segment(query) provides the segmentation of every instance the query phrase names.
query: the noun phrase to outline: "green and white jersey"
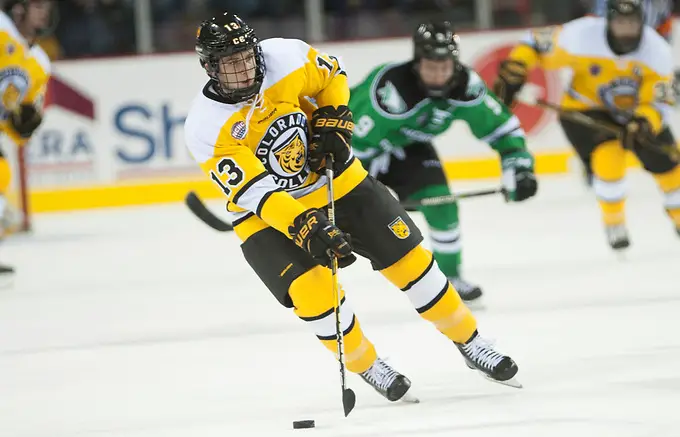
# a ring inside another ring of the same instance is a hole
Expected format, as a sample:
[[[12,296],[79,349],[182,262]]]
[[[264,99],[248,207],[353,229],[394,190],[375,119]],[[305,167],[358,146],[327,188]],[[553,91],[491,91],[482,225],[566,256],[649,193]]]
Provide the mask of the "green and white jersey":
[[[353,141],[354,154],[366,164],[373,158],[386,153],[398,153],[400,149],[417,143],[430,142],[448,129],[455,120],[461,120],[467,123],[474,136],[487,143],[501,155],[513,152],[526,150],[525,135],[516,116],[488,89],[479,75],[473,70],[463,66],[459,74],[458,84],[447,98],[430,98],[420,86],[412,62],[380,65],[371,72],[365,80],[351,89],[349,106],[353,113],[355,122]]]

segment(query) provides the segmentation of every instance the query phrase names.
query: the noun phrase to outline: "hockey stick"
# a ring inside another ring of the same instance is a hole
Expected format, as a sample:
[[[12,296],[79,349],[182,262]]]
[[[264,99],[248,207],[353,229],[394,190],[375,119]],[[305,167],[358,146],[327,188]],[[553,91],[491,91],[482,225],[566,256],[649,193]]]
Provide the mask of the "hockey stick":
[[[331,262],[332,284],[334,297],[337,349],[338,360],[340,368],[342,391],[342,400],[345,417],[352,411],[356,403],[356,396],[352,389],[347,388],[345,363],[344,358],[344,339],[341,324],[340,312],[341,308],[341,301],[337,274],[338,266],[337,256],[331,251],[329,251]],[[335,209],[333,183],[334,173],[333,169],[334,163],[333,156],[328,154],[325,159],[327,183],[328,203],[328,217],[331,224],[335,225]]]
[[[233,231],[233,226],[225,222],[212,213],[194,191],[190,191],[185,198],[185,203],[192,213],[204,223],[214,229],[221,232]]]
[[[401,202],[403,207],[408,210],[416,209],[423,206],[437,206],[439,205],[453,203],[459,199],[485,196],[498,194],[501,193],[505,194],[506,192],[504,188],[495,188],[491,189],[488,189],[472,191],[455,194],[420,199],[416,200],[405,200]]]
[[[541,99],[531,100],[526,98],[522,98],[518,100],[526,104],[541,107],[555,111],[562,117],[574,122],[615,135],[616,137],[620,137],[622,133],[622,127],[614,124],[596,120],[585,114],[578,111],[565,109],[558,105]],[[666,146],[660,144],[646,143],[642,145],[658,151],[668,155],[673,162],[680,162],[680,151],[674,145]]]
[[[233,226],[213,214],[195,192],[191,191],[187,195],[185,199],[185,203],[192,213],[199,219],[214,230],[221,232],[228,232],[233,231]],[[441,196],[416,200],[406,200],[402,202],[402,206],[408,210],[413,211],[422,206],[433,206],[455,202],[457,199],[478,197],[502,193],[506,192],[501,188],[495,188],[476,191],[472,191],[445,196]]]

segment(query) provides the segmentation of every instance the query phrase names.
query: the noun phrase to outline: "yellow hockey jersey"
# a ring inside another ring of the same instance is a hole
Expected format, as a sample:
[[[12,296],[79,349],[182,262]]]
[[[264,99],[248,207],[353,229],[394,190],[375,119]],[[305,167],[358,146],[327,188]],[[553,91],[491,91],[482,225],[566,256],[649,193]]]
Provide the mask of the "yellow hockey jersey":
[[[349,99],[349,89],[346,75],[338,58],[320,52],[302,41],[294,39],[273,38],[261,42],[266,68],[263,84],[257,97],[249,101],[236,104],[224,103],[214,91],[210,82],[198,93],[191,106],[184,126],[185,140],[189,151],[207,175],[227,197],[226,206],[238,236],[244,241],[255,232],[270,226],[288,235],[288,227],[296,216],[311,207],[321,207],[327,205],[326,178],[311,171],[307,163],[311,116],[316,107],[346,105]],[[334,193],[337,200],[359,184],[368,175],[360,163],[351,156],[351,165],[334,180]]]
[[[0,12],[0,130],[6,134],[17,144],[21,145],[27,141],[21,138],[12,127],[8,120],[10,113],[17,110],[22,103],[31,103],[42,109],[43,102],[51,72],[51,67],[49,58],[42,48],[37,45],[30,46],[26,40],[20,33],[11,18],[3,12]]]
[[[563,97],[562,107],[573,110],[604,109],[610,112],[618,122],[625,123],[633,114],[647,118],[657,133],[668,120],[672,109],[673,99],[672,85],[673,63],[670,45],[651,27],[645,25],[639,47],[633,52],[619,56],[610,49],[606,35],[606,19],[599,17],[584,17],[559,26],[533,30],[509,55],[510,59],[525,62],[530,68],[538,66],[548,69],[569,69],[571,76],[570,83]]]

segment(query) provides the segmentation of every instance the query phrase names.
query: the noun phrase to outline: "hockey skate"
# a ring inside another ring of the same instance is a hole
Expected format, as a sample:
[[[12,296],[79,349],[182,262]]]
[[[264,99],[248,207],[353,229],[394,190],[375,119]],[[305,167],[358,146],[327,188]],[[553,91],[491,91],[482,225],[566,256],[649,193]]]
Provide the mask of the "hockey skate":
[[[385,362],[378,357],[373,365],[366,371],[359,375],[379,393],[387,399],[392,402],[401,400],[405,402],[418,403],[420,400],[408,393],[411,383],[409,379],[395,370]]]
[[[450,277],[449,279],[455,289],[463,301],[468,302],[476,300],[480,298],[483,294],[481,288],[477,285],[471,283],[459,277]]]
[[[624,224],[618,225],[606,226],[605,230],[608,242],[612,249],[616,250],[620,250],[628,248],[630,246],[630,242],[627,230]]]
[[[492,345],[483,339],[476,330],[471,339],[463,344],[456,343],[456,345],[463,356],[469,368],[479,371],[483,376],[491,381],[517,388],[522,388],[522,386],[515,378],[518,368],[515,362],[508,356],[502,354],[494,349]]]

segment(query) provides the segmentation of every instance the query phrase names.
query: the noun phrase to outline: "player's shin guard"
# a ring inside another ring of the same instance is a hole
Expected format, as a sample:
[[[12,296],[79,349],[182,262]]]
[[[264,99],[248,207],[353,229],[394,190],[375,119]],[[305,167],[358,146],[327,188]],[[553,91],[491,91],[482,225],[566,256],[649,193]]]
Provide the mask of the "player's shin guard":
[[[457,203],[451,203],[437,206],[426,206],[419,208],[428,224],[431,244],[435,259],[443,273],[448,277],[456,277],[460,276],[461,253],[462,249]],[[414,194],[411,198],[418,199],[450,195],[449,186],[439,185],[427,187]]]
[[[664,206],[669,216],[674,223],[677,230],[680,234],[680,165],[677,165],[676,167],[668,172],[660,174],[654,174],[657,183],[664,195]]]
[[[603,222],[607,225],[617,225],[624,224],[625,220],[624,208],[626,192],[625,181],[625,152],[618,141],[608,141],[599,145],[593,153],[592,160],[594,175],[594,190],[602,211]]]
[[[406,293],[418,313],[425,319],[434,324],[436,328],[454,342],[459,343],[464,343],[472,337],[476,330],[476,320],[446,277],[437,266],[431,253],[419,245],[395,264],[380,272],[396,286]]]
[[[620,249],[628,246],[629,242],[625,225],[625,199],[626,195],[625,178],[625,152],[618,141],[608,141],[599,145],[593,152],[592,163],[594,174],[593,188],[602,212],[602,217],[610,246],[615,249]]]
[[[331,274],[329,269],[317,266],[296,279],[290,287],[289,294],[293,302],[296,315],[309,324],[324,346],[335,354],[337,353],[336,332],[336,325],[334,309],[334,298],[332,290]],[[367,371],[374,363],[377,357],[375,347],[364,335],[354,313],[344,297],[344,290],[340,289],[342,305],[340,309],[341,321],[341,329],[344,335],[345,359],[347,370],[358,374]]]

